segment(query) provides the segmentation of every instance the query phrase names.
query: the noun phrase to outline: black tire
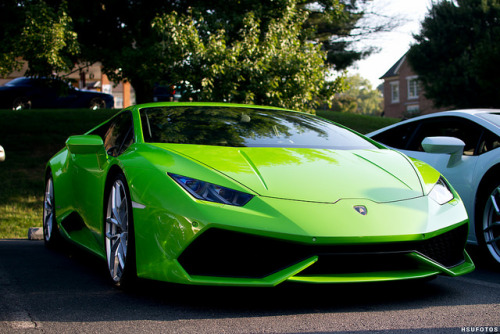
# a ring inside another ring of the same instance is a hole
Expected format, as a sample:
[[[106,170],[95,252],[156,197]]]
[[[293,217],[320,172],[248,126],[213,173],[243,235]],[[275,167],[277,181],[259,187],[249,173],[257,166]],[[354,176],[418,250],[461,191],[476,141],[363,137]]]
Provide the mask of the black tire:
[[[12,109],[15,110],[20,110],[31,109],[31,105],[32,105],[31,101],[28,97],[24,96],[20,96],[20,97],[15,98],[12,105]]]
[[[89,108],[93,110],[101,109],[105,109],[106,107],[106,103],[103,99],[99,98],[92,98],[89,103]]]
[[[475,230],[477,239],[481,250],[494,265],[500,267],[500,209],[500,179],[494,177],[489,179],[486,184],[481,190],[476,200]]]
[[[112,281],[115,285],[123,288],[127,288],[133,285],[136,279],[135,244],[133,220],[132,207],[129,190],[124,175],[119,173],[110,179],[105,196],[104,219],[104,230],[106,261],[109,274]]]
[[[56,248],[60,244],[61,238],[57,224],[56,218],[54,185],[53,180],[52,173],[48,172],[46,177],[45,186],[45,192],[43,206],[43,229],[44,243],[46,247],[51,248]]]

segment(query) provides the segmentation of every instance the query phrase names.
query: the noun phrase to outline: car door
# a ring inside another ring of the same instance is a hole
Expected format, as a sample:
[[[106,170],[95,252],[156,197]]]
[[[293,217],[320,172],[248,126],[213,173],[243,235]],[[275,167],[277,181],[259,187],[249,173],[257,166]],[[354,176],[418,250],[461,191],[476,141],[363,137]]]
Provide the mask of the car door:
[[[90,231],[92,231],[97,242],[101,242],[103,218],[104,191],[107,173],[111,164],[133,143],[134,138],[132,116],[130,111],[124,111],[103,125],[88,134],[101,136],[103,142],[103,146],[99,152],[91,154],[74,154],[71,159],[73,178],[73,183],[75,194],[75,202],[78,207],[77,210]]]
[[[31,80],[32,87],[30,97],[32,101],[33,107],[40,108],[55,108],[68,107],[75,98],[75,90],[67,83],[58,79],[52,79],[39,78]]]

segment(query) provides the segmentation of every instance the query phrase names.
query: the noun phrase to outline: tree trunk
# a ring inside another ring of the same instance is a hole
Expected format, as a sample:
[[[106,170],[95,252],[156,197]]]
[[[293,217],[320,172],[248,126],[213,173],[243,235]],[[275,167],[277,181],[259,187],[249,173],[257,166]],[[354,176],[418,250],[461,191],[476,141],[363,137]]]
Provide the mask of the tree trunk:
[[[135,78],[130,80],[131,84],[133,87],[135,92],[136,98],[136,103],[138,104],[145,103],[154,102],[153,98],[154,96],[154,86],[149,82],[145,80],[139,78]]]

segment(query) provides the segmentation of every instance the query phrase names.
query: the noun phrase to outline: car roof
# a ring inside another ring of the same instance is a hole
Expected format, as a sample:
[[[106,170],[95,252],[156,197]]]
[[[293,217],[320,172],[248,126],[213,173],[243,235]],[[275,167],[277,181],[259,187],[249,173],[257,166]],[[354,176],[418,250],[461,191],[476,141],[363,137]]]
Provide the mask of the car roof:
[[[448,117],[453,116],[466,118],[473,121],[478,124],[500,135],[500,128],[499,126],[483,117],[480,116],[480,114],[500,114],[500,109],[475,108],[477,109],[463,109],[451,110],[433,113],[420,116],[401,121],[383,128],[374,131],[365,135],[371,137],[387,130],[401,125],[419,121],[422,120],[439,117]]]

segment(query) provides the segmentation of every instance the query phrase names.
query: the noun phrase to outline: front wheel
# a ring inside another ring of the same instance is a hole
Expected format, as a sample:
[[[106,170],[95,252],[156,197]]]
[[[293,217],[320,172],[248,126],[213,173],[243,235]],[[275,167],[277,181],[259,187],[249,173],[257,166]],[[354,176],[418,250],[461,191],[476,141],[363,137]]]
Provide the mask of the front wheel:
[[[496,181],[491,183],[485,190],[477,202],[478,205],[477,209],[476,232],[479,243],[482,248],[497,265],[500,265],[500,182]]]
[[[91,110],[104,109],[106,108],[106,103],[103,99],[99,98],[92,98],[89,104],[89,107]]]
[[[13,110],[20,110],[31,109],[31,101],[28,97],[24,96],[21,96],[14,99],[12,107]]]
[[[131,202],[126,180],[122,174],[118,174],[112,179],[107,196],[104,226],[105,226],[105,238],[106,258],[108,270],[114,284],[122,287],[133,282],[136,274],[135,261],[135,248]]]

